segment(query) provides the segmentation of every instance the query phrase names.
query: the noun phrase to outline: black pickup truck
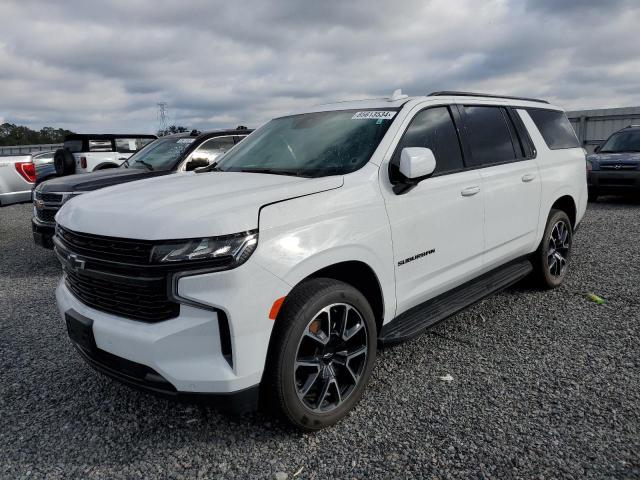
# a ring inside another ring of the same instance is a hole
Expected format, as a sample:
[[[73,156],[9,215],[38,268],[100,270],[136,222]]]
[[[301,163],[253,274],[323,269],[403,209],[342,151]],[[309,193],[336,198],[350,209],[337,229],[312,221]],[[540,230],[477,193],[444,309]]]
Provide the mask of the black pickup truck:
[[[33,191],[34,214],[32,220],[33,235],[35,243],[46,248],[53,248],[52,239],[55,232],[55,215],[65,202],[73,197],[99,189],[128,182],[160,176],[182,171],[189,171],[210,165],[219,157],[253,131],[243,127],[237,127],[236,129],[201,132],[195,131],[165,136],[151,142],[133,155],[121,167],[87,173],[54,178],[39,184]]]

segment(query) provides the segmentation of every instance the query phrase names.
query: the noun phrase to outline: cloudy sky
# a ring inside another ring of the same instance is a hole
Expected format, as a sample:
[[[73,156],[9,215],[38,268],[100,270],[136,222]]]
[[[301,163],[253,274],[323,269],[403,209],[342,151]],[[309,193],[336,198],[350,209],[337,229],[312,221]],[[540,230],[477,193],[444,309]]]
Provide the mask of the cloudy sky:
[[[302,0],[217,2],[213,1],[117,0],[98,2],[83,0],[52,1],[2,0],[0,7],[0,120],[36,127],[60,126],[81,132],[156,131],[158,101],[168,104],[169,122],[200,129],[243,125],[256,126],[267,119],[306,106],[340,99],[385,96],[397,88],[414,95],[445,89],[497,92],[547,98],[568,109],[640,105],[640,51],[636,39],[640,16],[640,0],[526,0],[308,1]]]

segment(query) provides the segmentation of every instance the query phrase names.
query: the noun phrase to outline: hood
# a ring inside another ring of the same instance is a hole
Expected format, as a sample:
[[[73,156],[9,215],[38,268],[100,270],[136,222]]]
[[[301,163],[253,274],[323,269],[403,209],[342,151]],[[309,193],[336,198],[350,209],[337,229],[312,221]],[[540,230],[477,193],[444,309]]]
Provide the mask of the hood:
[[[619,164],[634,163],[632,164],[640,163],[640,152],[621,152],[619,153],[596,153],[588,155],[587,158],[589,161],[593,161],[601,163],[621,163]]]
[[[100,235],[147,240],[160,240],[216,236],[236,233],[258,228],[259,209],[265,205],[341,187],[343,183],[343,176],[322,177],[313,179],[269,174],[233,172],[215,172],[201,173],[187,172],[111,187],[73,198],[62,207],[56,216],[56,221],[64,227],[76,231]]]
[[[42,192],[83,192],[90,191],[127,182],[160,176],[167,175],[173,172],[168,170],[160,171],[152,171],[140,169],[128,168],[113,168],[90,173],[78,174],[54,178],[42,183],[37,189]]]

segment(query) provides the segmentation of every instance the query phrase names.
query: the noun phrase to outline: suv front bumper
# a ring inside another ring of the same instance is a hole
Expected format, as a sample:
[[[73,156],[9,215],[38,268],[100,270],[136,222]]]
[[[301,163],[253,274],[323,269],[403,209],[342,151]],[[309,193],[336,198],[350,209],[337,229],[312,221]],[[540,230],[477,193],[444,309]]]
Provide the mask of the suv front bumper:
[[[180,297],[185,299],[177,317],[155,323],[150,323],[124,318],[89,307],[76,298],[68,288],[63,277],[56,291],[57,304],[63,321],[67,326],[73,343],[90,365],[108,375],[135,387],[175,396],[202,397],[223,397],[223,406],[231,406],[236,402],[243,411],[254,405],[257,398],[257,387],[262,379],[273,321],[268,318],[273,301],[288,294],[289,286],[254,262],[249,261],[236,269],[190,276],[180,278],[177,287]],[[69,329],[69,316],[87,319],[90,324],[89,330],[95,344],[95,350],[79,343]],[[231,359],[224,353],[220,317],[226,317],[229,328]]]
[[[32,217],[32,229],[34,241],[37,245],[41,246],[48,249],[53,249],[53,237],[55,233],[55,225],[46,224],[39,221],[34,217]]]
[[[612,193],[640,191],[640,170],[593,170],[588,172],[588,187],[603,193],[611,192]]]

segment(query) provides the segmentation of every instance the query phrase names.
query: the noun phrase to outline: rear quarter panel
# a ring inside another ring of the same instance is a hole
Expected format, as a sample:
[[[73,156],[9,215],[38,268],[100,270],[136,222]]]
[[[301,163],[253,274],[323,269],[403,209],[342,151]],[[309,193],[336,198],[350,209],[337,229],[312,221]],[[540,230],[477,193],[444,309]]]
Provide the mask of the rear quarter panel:
[[[586,210],[587,200],[586,165],[585,154],[582,148],[559,149],[555,150],[550,149],[526,110],[518,109],[518,113],[521,117],[537,150],[537,161],[542,184],[541,209],[537,231],[536,242],[532,249],[536,249],[542,238],[547,219],[552,206],[559,198],[567,195],[573,198],[576,208],[576,224],[580,222]]]

